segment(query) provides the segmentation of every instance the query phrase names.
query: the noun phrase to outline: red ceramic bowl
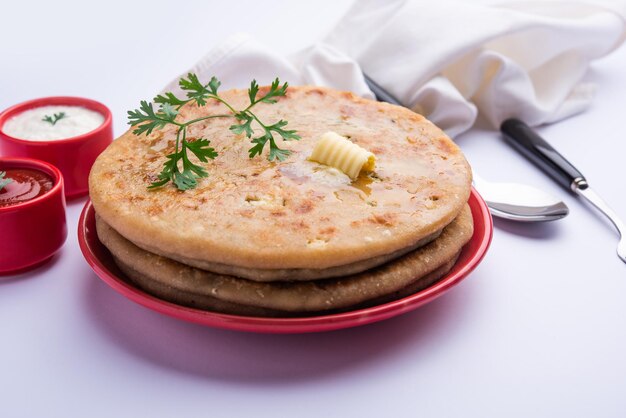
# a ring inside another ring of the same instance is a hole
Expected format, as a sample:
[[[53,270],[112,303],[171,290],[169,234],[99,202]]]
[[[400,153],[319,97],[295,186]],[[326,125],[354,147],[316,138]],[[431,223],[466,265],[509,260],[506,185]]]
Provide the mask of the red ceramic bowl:
[[[67,236],[65,209],[64,184],[61,172],[51,164],[33,159],[11,158],[0,158],[0,172],[12,168],[22,168],[38,170],[53,178],[53,186],[51,190],[36,198],[12,206],[0,207],[0,275],[15,274],[35,267],[50,259],[62,246]]]
[[[88,175],[96,157],[113,141],[112,116],[110,110],[103,104],[93,100],[77,97],[47,97],[21,103],[7,109],[0,114],[0,155],[11,157],[27,157],[45,161],[57,166],[63,175],[65,188],[65,195],[69,198],[88,194]],[[15,138],[4,133],[2,129],[7,120],[26,110],[49,105],[59,105],[80,106],[101,113],[104,117],[104,122],[97,128],[87,133],[70,138],[45,141],[34,141]]]

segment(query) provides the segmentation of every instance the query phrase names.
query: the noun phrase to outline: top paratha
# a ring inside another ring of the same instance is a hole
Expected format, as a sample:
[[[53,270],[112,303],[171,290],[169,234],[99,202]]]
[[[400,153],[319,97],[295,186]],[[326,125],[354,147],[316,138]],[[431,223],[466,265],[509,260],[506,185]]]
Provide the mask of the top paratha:
[[[457,146],[440,130],[424,118],[404,108],[360,98],[349,93],[316,87],[290,87],[286,96],[273,105],[260,105],[254,109],[262,120],[273,123],[281,119],[289,120],[289,128],[297,130],[302,140],[280,143],[294,153],[285,162],[268,162],[265,156],[248,159],[249,140],[228,130],[234,119],[212,119],[189,128],[189,136],[207,138],[220,155],[205,165],[210,176],[200,180],[197,188],[182,193],[170,185],[154,191],[147,190],[146,186],[155,179],[175,141],[175,132],[171,127],[140,137],[128,132],[118,139],[97,159],[90,176],[90,195],[97,213],[120,234],[146,250],[175,259],[181,258],[263,269],[308,268],[322,269],[346,264],[394,252],[411,246],[423,238],[440,230],[454,219],[469,197],[471,178],[469,166]],[[375,154],[377,159],[375,172],[354,182],[338,171],[307,160],[317,138],[326,131],[335,131]],[[204,108],[188,105],[181,110],[181,119],[186,120],[208,114],[227,112],[224,106],[211,101]],[[221,93],[236,109],[245,107],[247,95],[242,89]]]

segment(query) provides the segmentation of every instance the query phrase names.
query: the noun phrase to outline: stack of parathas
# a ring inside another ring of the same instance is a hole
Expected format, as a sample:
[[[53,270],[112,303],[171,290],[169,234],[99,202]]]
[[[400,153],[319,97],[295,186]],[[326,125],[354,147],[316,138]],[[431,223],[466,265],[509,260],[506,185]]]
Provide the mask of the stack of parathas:
[[[90,193],[97,216],[97,235],[132,282],[152,295],[181,305],[234,314],[266,316],[303,316],[354,309],[395,299],[429,286],[450,270],[474,230],[467,202],[471,183],[471,170],[457,146],[440,130],[424,118],[404,108],[359,98],[349,93],[316,87],[290,87],[286,96],[273,105],[262,105],[254,110],[264,121],[288,120],[290,129],[296,129],[302,140],[280,143],[293,154],[283,162],[270,162],[264,157],[248,158],[249,139],[234,134],[228,129],[233,119],[211,119],[190,128],[190,136],[208,138],[220,156],[205,164],[210,176],[199,180],[197,188],[183,192],[170,185],[151,191],[146,188],[160,170],[166,156],[174,146],[175,132],[171,127],[142,137],[128,132],[114,142],[97,160],[90,175]],[[337,170],[308,160],[317,138],[332,130],[377,155],[376,170],[353,181]],[[180,111],[185,120],[212,113],[225,113],[225,108],[217,102],[201,107],[189,104]],[[247,95],[245,90],[232,90],[221,94],[236,108],[245,108]]]

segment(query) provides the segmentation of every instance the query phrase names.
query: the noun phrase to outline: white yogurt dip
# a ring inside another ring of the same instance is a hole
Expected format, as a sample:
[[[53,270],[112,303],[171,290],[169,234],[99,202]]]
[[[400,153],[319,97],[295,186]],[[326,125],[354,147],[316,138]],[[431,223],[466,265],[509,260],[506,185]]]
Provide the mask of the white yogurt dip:
[[[100,126],[104,121],[104,117],[101,113],[78,106],[58,106],[44,106],[27,110],[7,120],[2,128],[4,133],[15,138],[36,141],[40,141],[70,138],[90,132]],[[49,117],[47,122],[45,117]]]

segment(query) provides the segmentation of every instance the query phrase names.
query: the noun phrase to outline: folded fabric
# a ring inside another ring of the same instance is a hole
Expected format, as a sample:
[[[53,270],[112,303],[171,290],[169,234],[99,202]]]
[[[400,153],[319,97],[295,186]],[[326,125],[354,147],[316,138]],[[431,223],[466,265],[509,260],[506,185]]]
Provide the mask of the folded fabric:
[[[194,72],[203,80],[207,81],[214,75],[222,82],[222,88],[246,88],[252,79],[256,79],[260,85],[269,84],[277,77],[294,85],[302,85],[306,84],[326,86],[349,91],[367,98],[375,98],[364,81],[359,64],[347,55],[324,43],[319,43],[287,57],[276,52],[269,47],[260,43],[243,33],[237,33],[212,49],[190,69],[185,72]],[[178,84],[179,77],[177,77],[162,90],[182,93]]]
[[[212,50],[191,69],[204,79],[216,74],[226,87],[245,87],[253,77],[261,83],[269,83],[277,76],[294,84],[318,84],[348,90],[367,97],[373,97],[363,80],[362,70],[397,97],[405,105],[426,116],[452,136],[469,129],[479,115],[495,129],[507,117],[517,117],[534,126],[559,120],[586,109],[592,100],[594,85],[582,81],[591,61],[610,53],[626,40],[626,1],[517,1],[513,2],[477,1],[362,0],[356,2],[326,38],[310,47],[286,57],[244,35],[237,35]],[[176,83],[171,83],[165,90],[176,90]]]

